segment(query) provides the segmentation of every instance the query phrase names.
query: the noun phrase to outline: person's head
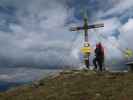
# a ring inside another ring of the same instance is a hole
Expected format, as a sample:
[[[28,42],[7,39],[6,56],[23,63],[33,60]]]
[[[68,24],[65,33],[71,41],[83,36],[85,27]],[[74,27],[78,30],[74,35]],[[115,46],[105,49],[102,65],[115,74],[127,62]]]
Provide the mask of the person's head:
[[[98,42],[99,48],[103,46],[102,45],[100,41],[99,44]]]
[[[96,48],[102,48],[102,46],[101,42],[100,42],[96,44]]]
[[[99,48],[99,46],[100,45],[96,44],[96,48]]]

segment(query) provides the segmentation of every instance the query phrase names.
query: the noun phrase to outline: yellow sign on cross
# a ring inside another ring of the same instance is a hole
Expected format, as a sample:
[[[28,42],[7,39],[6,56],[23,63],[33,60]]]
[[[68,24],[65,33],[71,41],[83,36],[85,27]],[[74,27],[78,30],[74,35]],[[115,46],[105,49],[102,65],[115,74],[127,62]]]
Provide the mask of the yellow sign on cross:
[[[89,47],[83,47],[82,49],[81,47],[81,52],[84,53],[90,53],[91,52],[91,48]]]

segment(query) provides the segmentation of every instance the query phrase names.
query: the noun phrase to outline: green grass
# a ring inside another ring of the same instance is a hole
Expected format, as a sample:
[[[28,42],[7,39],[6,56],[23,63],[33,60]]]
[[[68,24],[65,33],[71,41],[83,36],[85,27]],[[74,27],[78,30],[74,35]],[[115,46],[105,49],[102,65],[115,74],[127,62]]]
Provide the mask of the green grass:
[[[55,77],[49,77],[41,80],[37,83],[36,84],[19,87],[16,89],[5,92],[0,94],[0,100],[133,100],[133,73],[112,73],[106,72],[102,73],[98,72],[84,70],[78,71],[74,70],[72,71],[59,73],[61,74]]]

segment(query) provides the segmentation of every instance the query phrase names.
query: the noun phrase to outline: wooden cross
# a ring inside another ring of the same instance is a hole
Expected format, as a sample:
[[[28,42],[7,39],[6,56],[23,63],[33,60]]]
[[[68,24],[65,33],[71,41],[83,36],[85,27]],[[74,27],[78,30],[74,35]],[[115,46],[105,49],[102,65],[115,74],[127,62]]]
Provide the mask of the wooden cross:
[[[91,29],[97,28],[104,27],[104,24],[98,24],[88,25],[88,21],[87,17],[84,17],[84,25],[83,26],[73,27],[69,30],[74,31],[84,30],[84,34],[85,32],[84,37],[84,42],[87,43],[87,48],[86,47],[84,44],[85,49],[84,47],[83,50],[86,49],[88,50],[87,51],[87,53],[85,50],[84,55],[84,62],[87,68],[89,69],[90,64],[89,59],[90,52],[89,48],[90,50],[90,46],[88,42],[88,30]]]
[[[84,25],[83,26],[73,27],[69,30],[74,31],[84,30],[84,34],[85,32],[84,37],[84,42],[88,42],[88,30],[91,29],[97,28],[104,27],[104,24],[98,24],[88,25],[88,21],[87,17],[84,17]]]

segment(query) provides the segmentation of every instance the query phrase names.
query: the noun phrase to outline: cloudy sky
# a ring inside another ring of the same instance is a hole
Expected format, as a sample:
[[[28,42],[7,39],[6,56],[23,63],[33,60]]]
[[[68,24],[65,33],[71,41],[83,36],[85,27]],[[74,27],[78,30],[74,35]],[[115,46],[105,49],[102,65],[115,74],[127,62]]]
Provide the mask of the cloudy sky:
[[[37,73],[41,73],[40,70],[45,69],[49,69],[66,68],[72,66],[74,67],[79,65],[81,62],[79,50],[82,45],[83,39],[82,31],[80,32],[70,32],[69,29],[72,26],[78,25],[82,25],[83,12],[86,11],[88,16],[89,24],[96,23],[104,23],[106,27],[99,29],[89,31],[89,39],[93,48],[97,42],[101,41],[105,48],[107,61],[112,62],[123,61],[123,51],[127,48],[133,49],[132,43],[133,41],[132,36],[133,38],[132,30],[133,32],[133,12],[132,14],[133,6],[133,0],[73,0],[0,0],[0,69],[1,75],[3,75],[1,79],[7,79],[11,77],[4,77],[6,76],[10,76],[14,75],[14,73],[10,74],[12,67],[16,74],[15,75],[19,77],[20,70],[23,70],[20,72],[25,72],[25,76],[38,76]],[[27,72],[28,69],[31,72]],[[7,75],[7,71],[10,73]]]

